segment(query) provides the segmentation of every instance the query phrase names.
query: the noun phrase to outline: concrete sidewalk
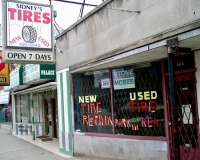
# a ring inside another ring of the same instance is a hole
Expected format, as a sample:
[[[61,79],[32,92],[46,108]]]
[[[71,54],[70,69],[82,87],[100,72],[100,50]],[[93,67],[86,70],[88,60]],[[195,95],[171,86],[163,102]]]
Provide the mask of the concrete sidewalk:
[[[19,135],[15,136],[10,133],[10,132],[0,129],[0,160],[67,160],[112,160],[114,159],[110,159],[95,157],[84,157],[80,156],[73,157],[63,154],[59,151],[59,144],[58,139],[54,139],[53,141],[43,142],[42,143],[40,139],[36,139],[35,141],[32,140],[32,136],[28,135]]]

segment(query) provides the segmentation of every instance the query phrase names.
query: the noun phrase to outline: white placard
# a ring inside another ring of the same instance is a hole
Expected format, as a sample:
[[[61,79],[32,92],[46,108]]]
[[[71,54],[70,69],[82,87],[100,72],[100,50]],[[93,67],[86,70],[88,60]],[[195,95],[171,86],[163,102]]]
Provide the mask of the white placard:
[[[183,119],[183,123],[186,124],[193,124],[193,117],[191,111],[191,104],[186,104],[188,105],[182,105],[182,109]]]
[[[110,79],[108,78],[104,79],[101,79],[101,86],[102,90],[104,88],[110,88]]]

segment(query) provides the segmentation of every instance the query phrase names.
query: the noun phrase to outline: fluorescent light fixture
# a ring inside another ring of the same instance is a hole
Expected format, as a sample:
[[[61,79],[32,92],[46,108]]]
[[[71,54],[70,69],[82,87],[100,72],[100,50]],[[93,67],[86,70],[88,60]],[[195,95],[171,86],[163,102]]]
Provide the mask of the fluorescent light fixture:
[[[149,62],[145,63],[142,63],[134,64],[132,65],[136,68],[141,68],[150,67],[151,65],[151,63]]]

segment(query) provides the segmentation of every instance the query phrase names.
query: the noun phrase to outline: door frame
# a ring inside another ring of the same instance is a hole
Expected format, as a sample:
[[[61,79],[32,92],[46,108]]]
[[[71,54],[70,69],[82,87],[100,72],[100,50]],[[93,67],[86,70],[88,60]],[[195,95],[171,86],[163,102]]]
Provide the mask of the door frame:
[[[165,117],[165,121],[166,135],[167,141],[168,159],[171,160],[172,160],[172,147],[171,149],[172,141],[171,127],[170,120],[170,108],[168,107],[168,103],[170,103],[167,98],[166,83],[168,76],[169,78],[169,73],[165,73],[164,68],[164,61],[167,59],[162,59],[161,61],[162,77],[163,93],[164,107]],[[179,71],[175,71],[175,77],[178,76],[188,74],[194,74],[195,78],[196,77],[195,73],[197,70],[197,68],[193,68],[191,69],[187,69]],[[199,128],[199,122],[196,127],[197,127],[197,136],[198,136],[197,140],[200,145]],[[196,103],[197,107],[196,108],[197,117],[199,118],[198,111],[198,103]],[[200,151],[199,145],[197,148]],[[197,98],[197,92],[196,93],[196,100]],[[196,86],[196,91],[197,91],[197,87]]]
[[[56,124],[55,120],[56,116],[56,109],[55,98],[51,98],[50,101],[51,116],[51,120],[52,134],[52,138],[56,138]]]
[[[44,113],[43,111],[44,116],[43,114],[44,120],[44,134],[47,135],[48,135],[48,130],[47,117],[47,100],[45,99],[43,99],[43,104],[44,108],[43,106]]]

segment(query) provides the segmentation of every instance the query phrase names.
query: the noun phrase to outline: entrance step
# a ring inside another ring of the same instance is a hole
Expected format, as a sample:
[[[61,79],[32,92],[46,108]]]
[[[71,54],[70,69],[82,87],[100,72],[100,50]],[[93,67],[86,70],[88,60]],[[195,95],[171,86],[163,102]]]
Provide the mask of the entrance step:
[[[45,137],[47,138],[41,138],[41,141],[44,142],[49,141],[53,141],[53,139],[49,137]]]
[[[51,141],[53,141],[53,139],[46,135],[41,135],[43,136],[39,136],[35,137],[41,139],[42,142]]]
[[[44,138],[48,138],[50,136],[43,135],[42,136],[38,136],[35,138],[41,138],[39,139]]]

